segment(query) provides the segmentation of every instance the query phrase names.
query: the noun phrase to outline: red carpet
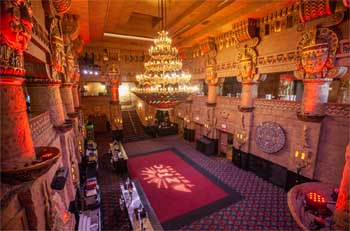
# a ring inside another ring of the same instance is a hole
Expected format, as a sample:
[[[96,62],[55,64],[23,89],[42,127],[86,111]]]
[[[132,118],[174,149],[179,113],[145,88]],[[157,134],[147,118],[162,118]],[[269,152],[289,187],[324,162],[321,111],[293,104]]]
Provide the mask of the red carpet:
[[[167,151],[156,152],[149,154],[129,158],[128,163],[129,174],[133,178],[137,178],[141,184],[160,222],[163,223],[219,200],[228,196],[227,190],[224,190],[205,176],[191,165],[172,150],[165,150]]]

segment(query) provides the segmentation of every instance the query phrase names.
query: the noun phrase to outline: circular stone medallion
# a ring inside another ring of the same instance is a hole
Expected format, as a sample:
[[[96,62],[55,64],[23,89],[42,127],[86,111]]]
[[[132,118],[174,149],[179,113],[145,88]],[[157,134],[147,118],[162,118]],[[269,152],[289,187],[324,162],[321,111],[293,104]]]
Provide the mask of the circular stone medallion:
[[[283,130],[280,125],[274,122],[263,122],[262,124],[257,126],[255,133],[255,141],[259,148],[263,151],[267,153],[275,153],[282,149],[285,144],[286,140],[286,138]]]

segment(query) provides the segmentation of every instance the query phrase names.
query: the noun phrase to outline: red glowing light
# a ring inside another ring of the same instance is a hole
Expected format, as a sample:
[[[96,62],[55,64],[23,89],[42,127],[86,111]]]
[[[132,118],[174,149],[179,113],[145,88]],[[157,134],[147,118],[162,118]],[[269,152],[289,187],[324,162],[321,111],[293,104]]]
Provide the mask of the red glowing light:
[[[324,197],[321,195],[315,192],[309,192],[307,197],[307,201],[310,201],[308,202],[319,204],[319,205],[326,204],[326,202],[325,197]]]
[[[63,213],[62,218],[63,222],[66,223],[68,221],[69,217],[69,212],[67,211]]]

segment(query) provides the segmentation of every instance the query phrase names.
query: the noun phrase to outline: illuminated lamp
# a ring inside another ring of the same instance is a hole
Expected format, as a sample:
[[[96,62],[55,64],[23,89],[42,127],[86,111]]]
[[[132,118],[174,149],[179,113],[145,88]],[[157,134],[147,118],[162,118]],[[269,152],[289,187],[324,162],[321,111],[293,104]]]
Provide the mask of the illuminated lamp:
[[[87,70],[83,70],[83,74],[88,74],[88,71]]]
[[[64,187],[67,179],[68,173],[68,169],[66,167],[62,167],[57,170],[53,179],[51,183],[51,188],[55,190],[62,190]]]
[[[305,197],[306,205],[308,209],[326,209],[327,207],[327,202],[324,196],[321,195],[315,192],[311,192],[313,191],[309,192],[305,195]]]
[[[41,155],[41,160],[44,161],[51,159],[54,154],[49,150],[47,149],[43,149],[43,151]]]
[[[62,219],[63,223],[67,223],[68,219],[69,221],[70,213],[68,211],[64,211],[66,212],[63,212]]]

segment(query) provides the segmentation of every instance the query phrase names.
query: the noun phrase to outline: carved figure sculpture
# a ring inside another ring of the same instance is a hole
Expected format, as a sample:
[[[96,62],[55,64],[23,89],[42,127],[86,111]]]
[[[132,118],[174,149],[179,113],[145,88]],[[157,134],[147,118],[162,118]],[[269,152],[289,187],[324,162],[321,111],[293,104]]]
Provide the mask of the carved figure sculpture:
[[[60,25],[59,19],[55,18],[51,18],[50,31],[50,41],[52,56],[52,78],[56,80],[60,79],[59,74],[63,72],[65,70],[63,69],[64,63],[64,49],[62,35],[62,31]]]
[[[32,28],[33,28],[32,17],[32,11],[31,2],[28,0],[5,0],[0,2],[0,41],[1,45],[0,60],[0,75],[18,75],[22,76],[26,73],[23,68],[23,52],[27,47],[28,43],[31,38]]]
[[[247,43],[240,48],[240,52],[238,58],[238,71],[237,80],[242,83],[242,95],[240,107],[241,110],[248,110],[252,108],[254,104],[254,100],[257,96],[258,83],[266,78],[266,75],[259,75],[256,68],[257,64],[257,54],[254,48],[257,45],[258,41],[257,39],[255,40],[250,40],[254,43],[251,44]]]
[[[347,68],[345,67],[334,66],[335,55],[338,47],[338,37],[333,31],[327,28],[315,28],[302,33],[302,38],[298,45],[299,69],[294,73],[297,78],[304,81],[304,93],[301,113],[302,117],[317,117],[322,118],[324,114],[323,104],[327,102],[329,90],[329,84],[333,78],[340,78],[345,75]]]

